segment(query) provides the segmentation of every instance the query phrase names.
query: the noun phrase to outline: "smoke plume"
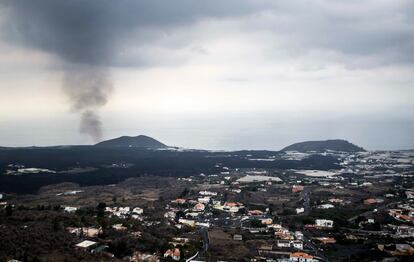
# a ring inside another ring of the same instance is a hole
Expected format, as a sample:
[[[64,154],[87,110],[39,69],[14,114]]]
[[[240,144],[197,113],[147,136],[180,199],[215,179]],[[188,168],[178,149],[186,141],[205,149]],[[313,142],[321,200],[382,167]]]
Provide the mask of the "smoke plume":
[[[63,81],[63,92],[67,95],[72,111],[81,115],[80,132],[88,135],[96,142],[100,141],[102,137],[102,124],[99,116],[96,111],[98,109],[106,104],[113,88],[110,76],[110,72],[105,68],[95,66],[79,65],[75,65],[65,70]]]
[[[120,0],[116,1],[111,0],[0,0],[0,16],[5,14],[4,24],[0,24],[0,38],[4,39],[15,44],[44,51],[57,57],[63,63],[63,91],[67,96],[72,112],[80,115],[80,132],[89,135],[97,142],[102,137],[102,125],[97,111],[107,103],[112,89],[112,83],[109,68],[115,66],[145,66],[158,62],[159,58],[155,56],[154,61],[147,61],[140,56],[149,56],[144,50],[131,57],[127,50],[140,50],[140,46],[151,45],[148,35],[152,35],[152,40],[164,38],[169,29],[186,25],[204,17],[223,17],[246,14],[255,9],[261,9],[255,3],[259,0],[246,0],[241,3],[237,0],[214,0],[206,1],[176,0],[172,2],[160,0]]]
[[[86,134],[91,136],[91,137],[95,139],[95,142],[101,141],[102,137],[102,124],[99,117],[95,112],[90,110],[85,110],[81,115],[80,131],[82,134]]]

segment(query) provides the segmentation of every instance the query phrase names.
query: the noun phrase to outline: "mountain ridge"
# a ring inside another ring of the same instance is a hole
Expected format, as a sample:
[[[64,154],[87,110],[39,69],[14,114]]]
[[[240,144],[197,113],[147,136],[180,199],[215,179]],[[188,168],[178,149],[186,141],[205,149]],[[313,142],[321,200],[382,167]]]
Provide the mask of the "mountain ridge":
[[[354,144],[346,140],[340,139],[330,139],[328,140],[323,140],[307,141],[295,143],[288,146],[282,149],[281,151],[289,151],[308,152],[312,151],[321,152],[329,150],[335,151],[350,152],[362,152],[367,150]]]
[[[116,138],[103,141],[98,143],[93,146],[97,147],[126,147],[143,148],[152,149],[167,148],[168,146],[153,138],[145,135],[140,135],[136,136],[123,136]]]

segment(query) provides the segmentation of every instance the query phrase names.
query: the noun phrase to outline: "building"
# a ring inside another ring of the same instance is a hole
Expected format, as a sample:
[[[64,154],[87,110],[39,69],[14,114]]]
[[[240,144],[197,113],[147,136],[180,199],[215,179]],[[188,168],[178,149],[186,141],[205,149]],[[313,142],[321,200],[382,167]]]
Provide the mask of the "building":
[[[224,206],[218,206],[214,208],[222,209],[224,211],[232,213],[238,213],[241,208],[245,208],[244,207],[242,203],[231,202],[228,202],[224,203]]]
[[[204,211],[205,207],[205,205],[201,203],[197,203],[194,207],[193,209],[194,211],[198,211],[199,212]]]
[[[249,212],[248,210],[248,215],[253,216],[260,216],[264,214],[264,212],[260,210],[250,210]]]
[[[291,242],[291,246],[296,249],[303,250],[303,242],[299,240],[295,240]]]
[[[204,204],[208,204],[209,203],[211,198],[209,196],[205,196],[207,197],[198,198],[198,202]]]
[[[262,218],[264,219],[260,219],[261,223],[264,225],[271,225],[273,222],[274,221],[270,218]]]
[[[407,199],[414,199],[414,190],[408,190],[405,192]]]
[[[173,211],[167,211],[164,215],[165,218],[174,219],[176,217],[176,213]]]
[[[368,198],[370,199],[366,199],[362,202],[366,205],[378,204],[384,202],[384,200],[382,199],[374,198],[376,199],[372,198]]]
[[[66,206],[65,208],[64,206],[64,211],[70,213],[76,212],[77,210],[77,208],[75,207]]]
[[[138,215],[142,215],[144,210],[143,209],[139,207],[135,207],[132,211],[132,213]]]
[[[238,234],[236,234],[233,236],[233,240],[238,241],[242,241],[243,239],[242,235]]]
[[[336,243],[336,240],[334,238],[330,237],[319,237],[314,239],[316,240],[323,244],[332,244]]]
[[[277,247],[280,248],[293,248],[301,250],[303,249],[303,242],[300,240],[284,240],[282,239],[277,241]]]
[[[404,238],[407,237],[414,237],[414,227],[406,226],[398,226],[396,232],[396,236]]]
[[[74,234],[78,236],[91,237],[89,238],[97,237],[103,231],[99,228],[100,229],[89,227],[67,227],[66,229],[69,233]]]
[[[200,227],[204,227],[209,228],[210,227],[210,223],[206,222],[196,222],[196,226]]]
[[[328,200],[329,202],[339,204],[343,203],[343,200],[341,199],[336,198],[332,198]]]
[[[296,193],[300,192],[304,190],[304,186],[298,185],[293,185],[292,188],[292,193]]]
[[[390,209],[389,211],[389,215],[394,218],[400,221],[407,222],[414,222],[414,218],[412,215],[412,211],[409,211],[401,209]]]
[[[159,260],[157,256],[155,255],[144,253],[143,253],[136,251],[131,259],[131,262],[158,262]]]
[[[307,262],[313,262],[318,261],[314,259],[314,257],[306,253],[302,252],[295,252],[290,254],[290,261]]]
[[[114,229],[118,231],[126,231],[127,229],[127,227],[126,227],[121,224],[115,224],[111,227]]]
[[[200,191],[199,194],[203,196],[217,196],[217,192],[205,191]]]
[[[302,208],[296,208],[296,213],[299,214],[304,213],[305,210],[304,207],[300,207]]]
[[[178,198],[174,200],[171,202],[178,204],[185,204],[186,203],[186,199]]]
[[[300,231],[295,231],[294,236],[295,234],[295,238],[299,240],[303,240],[304,236],[302,232]]]
[[[186,244],[187,242],[188,244],[189,239],[187,238],[176,237],[171,240],[174,240],[168,243],[174,246],[174,247],[178,246],[182,245],[181,246]]]
[[[381,245],[382,244],[378,245],[378,250],[386,252],[393,256],[410,256],[414,255],[414,249],[411,245],[407,244],[395,244]]]
[[[289,240],[277,240],[277,247],[280,248],[290,248],[291,246],[291,241]]]
[[[333,223],[335,223],[331,220],[323,219],[316,219],[315,221],[316,227],[323,228],[333,228]]]
[[[130,207],[107,207],[106,206],[105,211],[110,213],[112,216],[116,216],[122,218],[126,218],[126,216],[130,214],[131,210]]]
[[[328,209],[336,207],[335,206],[331,204],[324,204],[320,205],[316,208],[321,209]]]
[[[102,230],[100,229],[89,227],[83,227],[82,230],[84,236],[89,237],[97,237],[101,232],[102,234]]]
[[[173,249],[168,249],[164,254],[164,258],[166,258],[171,257],[173,260],[178,261],[180,260],[180,250],[177,248]]]
[[[195,227],[196,226],[196,222],[193,220],[183,219],[179,219],[179,223],[192,227]]]
[[[86,250],[89,250],[95,247],[96,247],[97,243],[97,242],[92,241],[88,240],[85,240],[75,245],[75,247]]]

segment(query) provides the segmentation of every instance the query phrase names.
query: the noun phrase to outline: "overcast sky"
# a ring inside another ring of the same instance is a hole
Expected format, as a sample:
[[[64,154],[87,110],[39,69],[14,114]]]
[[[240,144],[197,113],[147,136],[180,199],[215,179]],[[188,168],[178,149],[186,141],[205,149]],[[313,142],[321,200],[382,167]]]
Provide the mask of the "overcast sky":
[[[0,145],[11,146],[71,144],[89,144],[99,140],[125,135],[147,134],[169,145],[208,149],[279,149],[296,141],[342,138],[369,149],[406,149],[414,147],[414,0],[315,0],[309,1],[243,0],[218,0],[200,1],[186,0],[152,1],[74,0],[70,1],[48,0],[0,0]]]

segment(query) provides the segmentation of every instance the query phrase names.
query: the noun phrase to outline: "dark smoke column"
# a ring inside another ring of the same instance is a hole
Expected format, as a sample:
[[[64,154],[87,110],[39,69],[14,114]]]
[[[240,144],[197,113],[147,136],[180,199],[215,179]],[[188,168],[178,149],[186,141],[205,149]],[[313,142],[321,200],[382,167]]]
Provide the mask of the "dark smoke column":
[[[76,65],[72,65],[71,67],[66,69],[64,73],[63,85],[63,89],[69,100],[72,112],[79,113],[81,117],[79,129],[81,133],[89,135],[95,142],[99,142],[102,138],[102,124],[99,116],[96,111],[107,103],[109,95],[112,91],[113,87],[110,76],[110,72],[106,69],[98,66]]]

